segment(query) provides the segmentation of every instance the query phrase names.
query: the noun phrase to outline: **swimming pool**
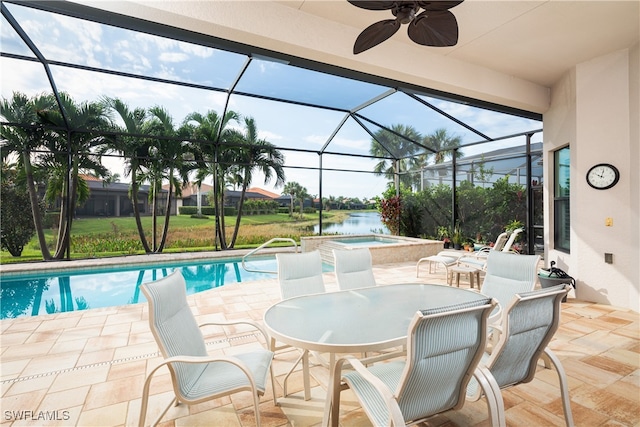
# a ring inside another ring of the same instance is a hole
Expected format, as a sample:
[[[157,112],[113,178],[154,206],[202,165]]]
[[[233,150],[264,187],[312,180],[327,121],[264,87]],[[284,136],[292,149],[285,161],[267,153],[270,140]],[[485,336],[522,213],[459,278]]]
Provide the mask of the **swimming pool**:
[[[370,237],[360,237],[339,239],[333,239],[332,241],[349,246],[359,246],[368,247],[382,245],[391,244],[395,244],[399,242],[389,237],[373,236]]]
[[[368,248],[371,253],[373,265],[413,261],[417,261],[424,257],[437,254],[442,248],[442,242],[433,240],[381,234],[367,234],[363,235],[334,235],[301,237],[301,247],[303,252],[319,250],[325,263],[333,263],[332,249],[346,250],[364,247]]]
[[[243,269],[241,258],[214,260],[198,260],[131,265],[127,266],[117,265],[96,269],[61,270],[55,274],[51,272],[28,274],[3,274],[0,283],[0,319],[20,317],[131,304],[146,301],[139,289],[139,285],[165,276],[177,269],[181,269],[186,282],[188,295],[233,283],[244,282],[277,277],[273,274],[260,272],[250,272]],[[277,271],[275,257],[253,258],[246,263],[248,268],[258,270]]]

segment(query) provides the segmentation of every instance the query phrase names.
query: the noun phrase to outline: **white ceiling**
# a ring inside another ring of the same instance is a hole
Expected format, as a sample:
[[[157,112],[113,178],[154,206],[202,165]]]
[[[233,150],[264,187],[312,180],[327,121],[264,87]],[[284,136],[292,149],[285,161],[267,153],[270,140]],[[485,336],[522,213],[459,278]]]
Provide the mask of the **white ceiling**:
[[[390,39],[412,45],[414,52],[426,51],[476,65],[525,80],[548,88],[567,71],[577,64],[610,52],[630,47],[638,43],[640,28],[640,0],[618,1],[569,1],[561,0],[539,1],[506,1],[467,0],[451,10],[457,18],[459,26],[459,41],[456,46],[448,48],[437,48],[415,45],[406,34],[406,25]],[[321,18],[358,29],[357,33],[376,21],[394,18],[390,11],[371,11],[355,7],[344,0],[277,0],[278,3]],[[357,55],[366,56],[369,51]]]

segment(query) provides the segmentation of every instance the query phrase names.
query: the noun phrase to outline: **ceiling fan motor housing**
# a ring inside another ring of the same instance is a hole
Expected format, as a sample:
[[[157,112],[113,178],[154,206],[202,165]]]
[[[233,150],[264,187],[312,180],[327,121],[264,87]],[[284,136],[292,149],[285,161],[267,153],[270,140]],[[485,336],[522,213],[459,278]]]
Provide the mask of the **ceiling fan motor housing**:
[[[411,22],[415,18],[416,14],[420,8],[417,4],[409,5],[404,4],[402,5],[397,5],[392,11],[393,15],[397,17],[395,18],[402,24],[407,24]]]

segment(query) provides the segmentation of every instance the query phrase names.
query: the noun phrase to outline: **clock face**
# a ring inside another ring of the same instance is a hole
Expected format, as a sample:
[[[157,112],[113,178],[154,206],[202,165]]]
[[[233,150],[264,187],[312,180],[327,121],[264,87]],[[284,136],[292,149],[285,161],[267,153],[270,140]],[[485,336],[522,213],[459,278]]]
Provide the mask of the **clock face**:
[[[619,181],[619,171],[615,166],[608,164],[599,164],[592,167],[587,174],[587,181],[590,186],[596,189],[604,190],[612,187]]]

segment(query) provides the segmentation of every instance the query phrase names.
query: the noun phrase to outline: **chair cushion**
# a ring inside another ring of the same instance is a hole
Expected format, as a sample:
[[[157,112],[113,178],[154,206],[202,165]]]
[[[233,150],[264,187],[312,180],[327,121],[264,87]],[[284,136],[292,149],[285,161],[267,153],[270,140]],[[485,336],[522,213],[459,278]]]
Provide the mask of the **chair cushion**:
[[[224,362],[213,362],[207,364],[201,375],[195,383],[190,387],[186,389],[181,389],[182,397],[188,401],[197,401],[200,399],[208,398],[212,395],[219,394],[224,394],[237,389],[249,388],[250,384],[246,376],[241,369],[234,365]],[[260,393],[264,393],[270,364],[273,357],[273,352],[266,350],[258,350],[253,352],[235,355],[233,356],[239,359],[249,368],[253,375],[256,387]]]
[[[434,255],[430,256],[425,258],[425,259],[432,262],[439,262],[447,266],[457,264],[457,259],[452,257],[437,255]]]
[[[388,409],[383,398],[374,387],[357,372],[353,371],[344,374],[343,378],[352,390],[358,397],[363,409],[368,415],[374,426],[382,426],[389,425],[389,414]],[[405,363],[400,361],[376,364],[368,367],[369,371],[380,379],[392,391],[396,390],[403,371]]]

